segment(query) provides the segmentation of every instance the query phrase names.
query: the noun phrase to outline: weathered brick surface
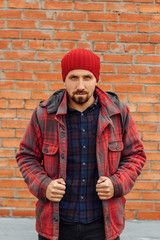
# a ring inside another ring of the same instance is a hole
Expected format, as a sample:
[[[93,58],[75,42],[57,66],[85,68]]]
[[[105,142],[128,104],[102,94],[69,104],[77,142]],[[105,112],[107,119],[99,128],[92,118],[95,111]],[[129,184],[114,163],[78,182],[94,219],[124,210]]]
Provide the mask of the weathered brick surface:
[[[54,91],[63,87],[60,64],[61,58],[70,50],[76,48],[86,48],[98,54],[101,59],[101,75],[99,86],[106,91],[114,91],[119,95],[120,99],[127,102],[135,121],[147,155],[147,162],[133,189],[126,197],[126,219],[160,219],[160,153],[160,70],[159,66],[160,60],[160,1],[146,0],[127,1],[85,0],[72,1],[30,0],[0,0],[0,123],[0,216],[23,217],[34,216],[35,199],[28,190],[15,161],[15,155],[18,150],[18,146],[34,108],[38,105],[39,100],[47,99]]]

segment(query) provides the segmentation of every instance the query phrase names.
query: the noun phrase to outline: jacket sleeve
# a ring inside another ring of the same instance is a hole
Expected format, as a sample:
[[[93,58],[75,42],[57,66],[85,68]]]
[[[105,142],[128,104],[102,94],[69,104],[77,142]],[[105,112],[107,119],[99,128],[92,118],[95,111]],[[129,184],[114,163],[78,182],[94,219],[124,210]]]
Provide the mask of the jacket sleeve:
[[[20,146],[19,151],[16,156],[16,158],[19,168],[26,183],[31,193],[38,198],[43,200],[47,200],[46,197],[46,190],[48,185],[52,180],[53,179],[49,178],[43,168],[42,164],[41,164],[43,159],[42,148],[42,137],[40,128],[38,123],[37,116],[37,109],[35,109],[32,116],[24,135],[22,141],[20,142]]]
[[[118,169],[114,175],[110,176],[110,178],[114,186],[114,196],[116,197],[120,197],[125,195],[130,192],[130,191],[134,185],[137,178],[140,174],[145,163],[146,159],[142,143],[139,137],[138,131],[137,131],[135,123],[130,113],[129,109],[125,104],[121,102],[122,107],[121,111],[124,130],[123,137],[123,143],[124,147],[122,152],[121,157],[120,163]]]

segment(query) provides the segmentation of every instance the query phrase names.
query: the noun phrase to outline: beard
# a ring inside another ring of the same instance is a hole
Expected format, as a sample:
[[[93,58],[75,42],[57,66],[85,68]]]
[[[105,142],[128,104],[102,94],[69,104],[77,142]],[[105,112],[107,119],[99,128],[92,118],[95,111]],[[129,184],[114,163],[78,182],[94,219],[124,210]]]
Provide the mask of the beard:
[[[90,98],[91,97],[87,91],[76,91],[76,93],[75,91],[71,97],[72,101],[73,101],[78,104],[83,104],[87,102]],[[84,94],[81,96],[79,95],[78,97],[77,94]]]

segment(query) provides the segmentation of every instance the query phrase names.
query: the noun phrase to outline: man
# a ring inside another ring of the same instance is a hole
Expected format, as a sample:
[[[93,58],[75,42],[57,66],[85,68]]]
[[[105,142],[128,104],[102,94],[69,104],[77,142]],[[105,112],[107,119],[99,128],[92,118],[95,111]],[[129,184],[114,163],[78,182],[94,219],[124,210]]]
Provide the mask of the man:
[[[66,54],[62,60],[61,64],[62,68],[62,75],[66,90],[61,90],[53,94],[48,101],[41,102],[34,112],[20,145],[20,150],[16,157],[20,169],[24,178],[30,190],[38,199],[36,210],[36,228],[39,235],[39,240],[51,239],[52,240],[105,240],[117,240],[124,227],[124,214],[125,200],[124,196],[130,191],[134,184],[137,177],[140,173],[145,162],[145,154],[134,123],[127,106],[119,100],[113,93],[107,94],[97,87],[100,71],[100,60],[98,56],[88,50],[82,49],[75,49]]]

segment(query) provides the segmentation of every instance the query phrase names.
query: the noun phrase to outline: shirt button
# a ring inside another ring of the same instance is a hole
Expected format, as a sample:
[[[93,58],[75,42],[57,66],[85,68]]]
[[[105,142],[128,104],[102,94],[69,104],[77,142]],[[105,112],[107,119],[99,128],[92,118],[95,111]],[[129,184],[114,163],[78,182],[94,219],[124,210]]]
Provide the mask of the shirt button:
[[[83,149],[86,149],[86,146],[84,144]]]
[[[85,129],[82,129],[82,132],[85,132]]]
[[[84,198],[84,196],[80,196],[81,200],[85,199]]]
[[[81,113],[81,116],[84,116],[84,113]]]
[[[84,166],[86,166],[86,163],[84,162],[81,164]]]
[[[86,180],[84,179],[82,179],[82,181],[84,184]]]

